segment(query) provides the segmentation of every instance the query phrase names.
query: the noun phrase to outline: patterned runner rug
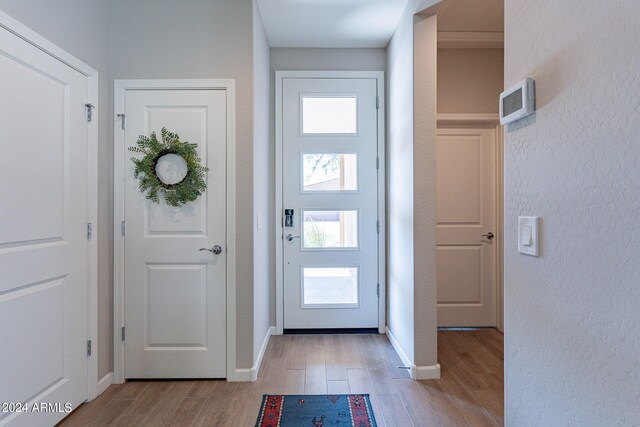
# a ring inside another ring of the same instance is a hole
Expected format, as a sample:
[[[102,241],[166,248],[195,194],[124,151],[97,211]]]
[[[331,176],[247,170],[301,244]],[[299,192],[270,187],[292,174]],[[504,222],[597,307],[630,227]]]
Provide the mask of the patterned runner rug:
[[[327,427],[331,426],[346,427],[377,427],[368,394],[351,394],[347,395],[264,395],[260,412],[257,420],[256,427]]]

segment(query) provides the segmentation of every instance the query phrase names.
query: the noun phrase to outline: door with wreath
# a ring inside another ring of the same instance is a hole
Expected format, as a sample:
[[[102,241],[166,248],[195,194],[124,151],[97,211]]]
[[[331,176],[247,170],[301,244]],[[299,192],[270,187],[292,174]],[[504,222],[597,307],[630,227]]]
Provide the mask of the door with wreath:
[[[119,95],[123,109],[116,129],[123,142],[120,153],[123,178],[122,260],[124,309],[122,338],[124,349],[124,378],[226,378],[226,179],[227,95],[226,90],[126,88]]]

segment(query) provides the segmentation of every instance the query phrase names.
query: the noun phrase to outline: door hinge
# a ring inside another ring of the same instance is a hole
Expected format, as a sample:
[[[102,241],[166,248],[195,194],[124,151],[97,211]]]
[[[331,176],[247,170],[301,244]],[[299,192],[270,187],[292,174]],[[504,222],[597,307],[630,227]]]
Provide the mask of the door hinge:
[[[92,117],[93,109],[96,107],[92,104],[88,103],[86,105],[85,103],[86,113],[86,118],[87,122],[91,122],[92,121]]]
[[[91,240],[92,236],[92,223],[87,223],[87,240]]]
[[[377,230],[378,235],[380,232],[381,227],[380,222],[381,221],[377,220],[376,228]]]
[[[87,355],[88,357],[92,355],[92,342],[93,341],[89,340],[87,342]]]
[[[377,296],[380,297],[380,284],[377,284]]]
[[[376,160],[376,169],[380,170],[379,169],[379,157],[377,157]]]
[[[379,109],[379,96],[376,96],[376,109]]]
[[[126,235],[126,221],[122,220],[124,221],[121,221],[121,235],[124,236]]]
[[[121,341],[125,342],[125,328],[124,325],[121,329]]]
[[[121,119],[121,126],[122,130],[125,130],[126,126],[126,117],[124,113],[120,113],[120,114],[115,115]]]

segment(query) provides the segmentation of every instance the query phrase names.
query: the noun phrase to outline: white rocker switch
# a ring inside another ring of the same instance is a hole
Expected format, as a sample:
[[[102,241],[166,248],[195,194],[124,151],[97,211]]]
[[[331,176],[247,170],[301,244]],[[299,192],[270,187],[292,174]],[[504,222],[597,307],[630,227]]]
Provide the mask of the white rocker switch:
[[[538,227],[539,217],[526,217],[522,216],[518,218],[518,250],[520,253],[536,257],[539,256],[539,242]]]

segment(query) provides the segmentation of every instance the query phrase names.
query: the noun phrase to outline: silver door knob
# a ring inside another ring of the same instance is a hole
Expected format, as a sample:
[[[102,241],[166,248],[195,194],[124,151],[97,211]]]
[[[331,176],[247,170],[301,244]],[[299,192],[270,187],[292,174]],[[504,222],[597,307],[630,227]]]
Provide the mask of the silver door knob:
[[[208,251],[212,253],[217,255],[222,253],[222,247],[219,245],[215,245],[211,248],[200,248],[199,251]]]
[[[295,236],[291,234],[289,234],[285,236],[288,241],[290,242],[297,238],[298,238],[299,240],[300,236]]]
[[[496,236],[491,232],[489,232],[481,235],[484,237],[485,237],[490,240],[494,238]]]

